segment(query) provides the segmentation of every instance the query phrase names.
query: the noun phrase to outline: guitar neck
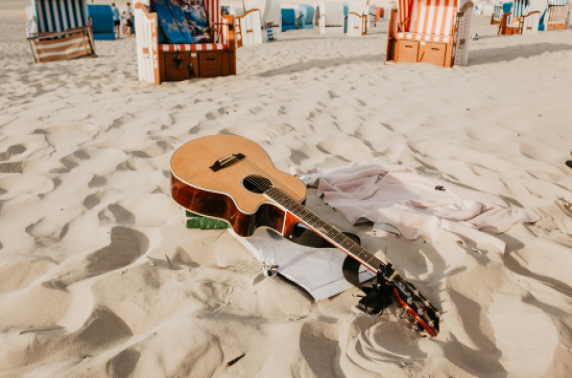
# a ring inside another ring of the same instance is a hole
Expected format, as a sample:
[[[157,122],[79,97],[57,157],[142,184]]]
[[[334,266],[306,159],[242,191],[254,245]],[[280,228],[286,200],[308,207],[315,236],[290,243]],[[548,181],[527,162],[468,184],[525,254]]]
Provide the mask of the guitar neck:
[[[372,254],[341,232],[308,209],[283,191],[277,188],[272,188],[265,191],[264,195],[268,197],[293,215],[325,239],[369,269],[374,272],[384,268],[385,264],[383,263]]]

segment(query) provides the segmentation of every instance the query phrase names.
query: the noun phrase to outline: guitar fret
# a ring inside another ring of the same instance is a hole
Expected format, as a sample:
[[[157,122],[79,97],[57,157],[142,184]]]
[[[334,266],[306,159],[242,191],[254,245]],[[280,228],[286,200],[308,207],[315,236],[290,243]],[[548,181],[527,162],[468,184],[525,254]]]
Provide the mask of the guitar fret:
[[[272,188],[264,192],[268,197],[275,201],[312,228],[326,238],[339,245],[347,253],[356,257],[364,263],[375,269],[386,267],[382,262],[354,241],[299,203],[278,188]]]

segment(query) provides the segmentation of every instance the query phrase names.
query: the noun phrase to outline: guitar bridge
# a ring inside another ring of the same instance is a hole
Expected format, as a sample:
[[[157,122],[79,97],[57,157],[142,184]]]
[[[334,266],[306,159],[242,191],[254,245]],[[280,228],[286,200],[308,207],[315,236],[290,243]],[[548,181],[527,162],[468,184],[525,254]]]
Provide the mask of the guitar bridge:
[[[219,159],[210,167],[209,167],[213,172],[217,172],[221,169],[228,167],[236,163],[245,158],[244,154],[238,153],[240,154],[232,154]]]

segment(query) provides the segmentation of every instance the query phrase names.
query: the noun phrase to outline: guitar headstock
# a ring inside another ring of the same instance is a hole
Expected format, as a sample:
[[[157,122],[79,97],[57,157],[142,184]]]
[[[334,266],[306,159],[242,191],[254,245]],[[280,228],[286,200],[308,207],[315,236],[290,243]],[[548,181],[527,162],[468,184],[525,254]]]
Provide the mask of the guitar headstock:
[[[439,332],[439,326],[440,314],[422,294],[410,283],[404,280],[401,276],[397,276],[388,283],[392,285],[395,294],[401,305],[403,306],[404,310],[400,317],[408,321],[411,326],[418,331],[425,332],[431,336],[435,337]]]

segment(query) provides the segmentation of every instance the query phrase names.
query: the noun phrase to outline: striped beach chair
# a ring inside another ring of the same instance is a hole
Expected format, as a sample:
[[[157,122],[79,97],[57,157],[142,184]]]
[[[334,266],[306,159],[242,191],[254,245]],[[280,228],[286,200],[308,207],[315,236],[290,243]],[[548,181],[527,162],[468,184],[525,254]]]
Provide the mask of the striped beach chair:
[[[496,25],[500,24],[502,18],[503,12],[503,3],[495,3],[494,6],[494,12],[491,18],[491,25]]]
[[[514,3],[505,3],[506,8],[498,30],[498,35],[510,35],[531,34],[535,34],[538,32],[541,13],[540,11],[531,11],[531,3],[527,0],[514,0]]]
[[[546,13],[543,18],[544,30],[566,29],[570,10],[570,0],[548,0],[548,7]]]
[[[401,63],[427,63],[450,68],[453,64],[466,65],[468,58],[468,48],[474,3],[466,1],[459,11],[458,0],[399,0],[397,9],[392,9],[390,19],[386,57],[386,63],[390,64]]]
[[[30,11],[32,20],[27,19],[31,16],[26,16],[28,23],[33,22],[35,32],[30,34],[28,38],[35,62],[44,62],[77,58],[88,56],[96,57],[92,30],[87,12],[87,4],[85,0],[32,0],[32,7]]]
[[[183,25],[188,25],[184,19],[174,19],[181,12],[179,4],[174,0],[169,0],[168,8],[172,15],[161,15],[161,22],[154,5],[163,4],[165,0],[151,0],[150,11],[140,2],[135,3],[135,15],[139,80],[157,84],[167,81],[176,81],[187,80],[198,77],[211,77],[236,75],[236,43],[234,37],[234,19],[232,15],[221,15],[219,4],[218,0],[205,0],[205,5],[210,32],[211,41],[207,43],[191,43],[189,31]],[[160,23],[171,21],[167,31]],[[179,26],[171,28],[172,24]]]

